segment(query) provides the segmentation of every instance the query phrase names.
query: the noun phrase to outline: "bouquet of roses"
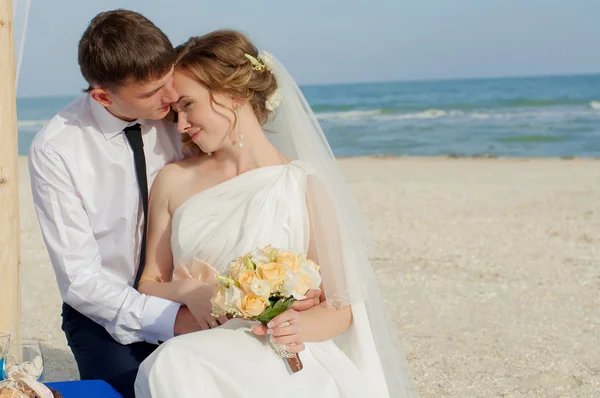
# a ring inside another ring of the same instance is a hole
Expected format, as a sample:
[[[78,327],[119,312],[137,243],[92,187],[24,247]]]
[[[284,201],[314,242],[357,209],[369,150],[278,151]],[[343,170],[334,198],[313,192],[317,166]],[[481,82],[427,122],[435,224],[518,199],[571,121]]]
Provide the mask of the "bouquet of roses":
[[[289,309],[296,300],[304,300],[309,289],[319,289],[321,282],[321,277],[318,265],[304,255],[267,246],[262,249],[258,248],[232,261],[223,275],[216,275],[219,287],[211,301],[213,306],[213,316],[217,317],[226,315],[240,317],[258,321],[265,325],[269,323],[273,318]],[[283,345],[274,344],[275,353],[282,358],[286,358],[292,371],[296,372],[302,369],[302,364],[296,354],[286,351]]]

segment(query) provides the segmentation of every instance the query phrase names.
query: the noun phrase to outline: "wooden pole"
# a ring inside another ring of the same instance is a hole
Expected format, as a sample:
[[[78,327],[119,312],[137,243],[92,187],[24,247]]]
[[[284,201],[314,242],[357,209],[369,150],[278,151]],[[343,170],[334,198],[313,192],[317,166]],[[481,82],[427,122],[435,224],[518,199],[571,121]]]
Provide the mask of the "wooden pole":
[[[20,225],[18,209],[18,155],[17,134],[16,89],[15,85],[16,73],[14,50],[13,11],[12,0],[0,0],[0,332],[9,333],[14,337],[20,337],[20,282],[19,277],[20,255]]]

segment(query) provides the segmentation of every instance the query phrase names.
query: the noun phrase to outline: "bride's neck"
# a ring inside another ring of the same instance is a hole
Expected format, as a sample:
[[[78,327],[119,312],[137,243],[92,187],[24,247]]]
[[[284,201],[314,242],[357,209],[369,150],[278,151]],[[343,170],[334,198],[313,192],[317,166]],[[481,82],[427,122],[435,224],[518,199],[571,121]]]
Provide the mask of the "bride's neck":
[[[253,113],[248,114],[248,110],[244,108],[240,111],[239,118],[239,128],[237,127],[230,140],[220,149],[212,155],[217,160],[227,167],[231,167],[235,168],[237,174],[241,174],[247,171],[262,167],[275,165],[284,163],[284,160],[279,152],[268,140],[261,126]]]

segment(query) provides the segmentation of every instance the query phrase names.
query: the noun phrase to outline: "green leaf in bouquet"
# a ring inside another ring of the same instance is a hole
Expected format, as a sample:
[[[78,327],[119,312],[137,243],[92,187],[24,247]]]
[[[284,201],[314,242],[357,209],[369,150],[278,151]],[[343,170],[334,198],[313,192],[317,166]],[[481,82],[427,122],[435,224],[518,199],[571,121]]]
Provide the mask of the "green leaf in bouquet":
[[[230,278],[221,275],[217,275],[215,276],[220,285],[226,287],[224,288],[229,288],[229,286],[233,284],[235,286],[241,289],[241,285],[236,281]]]
[[[246,259],[246,262],[245,262],[247,270],[251,270],[252,271],[256,269],[256,268],[249,255]]]
[[[230,284],[230,279],[221,275],[217,275],[215,276],[220,285],[224,286],[224,287],[228,288]]]
[[[266,324],[274,318],[282,313],[286,311],[292,306],[296,299],[292,297],[287,298],[282,298],[273,304],[273,303],[263,311],[264,312],[255,319],[264,324]]]

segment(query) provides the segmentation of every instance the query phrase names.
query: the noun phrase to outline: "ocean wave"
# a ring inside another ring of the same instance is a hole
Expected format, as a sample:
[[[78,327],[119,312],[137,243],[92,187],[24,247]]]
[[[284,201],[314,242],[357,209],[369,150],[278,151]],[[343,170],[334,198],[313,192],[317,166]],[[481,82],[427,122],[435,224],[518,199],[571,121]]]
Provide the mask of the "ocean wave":
[[[590,117],[597,117],[597,113],[582,109],[549,109],[530,110],[525,109],[515,110],[485,109],[470,111],[451,109],[428,109],[416,112],[400,113],[396,112],[392,112],[388,109],[380,109],[357,111],[320,113],[316,115],[320,120],[329,121],[345,121],[349,122],[372,121],[398,121],[447,119],[456,118],[476,120],[495,119],[524,119],[549,120],[572,119],[578,117],[582,117],[586,119]],[[600,101],[592,101],[589,106],[594,109],[600,110]]]
[[[376,110],[354,111],[335,112],[317,113],[316,116],[320,119],[360,119],[367,118],[383,114],[381,109],[374,109]]]
[[[374,110],[368,110],[360,109],[360,105],[340,105],[332,104],[326,105],[322,104],[313,106],[312,111],[319,115],[325,115],[325,117],[339,117],[339,115],[350,117],[354,117],[355,115],[370,114],[378,111],[383,114],[392,114],[396,115],[409,113],[420,112],[426,107],[431,108],[428,110],[437,110],[450,112],[454,111],[475,112],[473,111],[493,109],[496,110],[504,109],[509,112],[513,109],[518,108],[530,109],[533,108],[553,108],[559,106],[590,106],[595,109],[600,106],[600,101],[595,100],[590,102],[589,99],[550,99],[546,100],[519,98],[504,99],[489,101],[485,101],[478,103],[448,103],[432,104],[403,104],[393,103],[385,101],[381,102],[381,108]]]
[[[463,115],[464,111],[452,110],[429,109],[418,112],[408,113],[393,113],[386,109],[376,109],[373,110],[338,112],[319,113],[316,115],[319,119],[326,120],[361,120],[366,119],[389,120],[431,119],[436,119],[448,116],[456,116]]]
[[[465,112],[457,110],[428,109],[420,112],[402,114],[392,115],[387,115],[386,119],[401,120],[426,119],[437,119],[446,117],[461,116],[465,114]]]

